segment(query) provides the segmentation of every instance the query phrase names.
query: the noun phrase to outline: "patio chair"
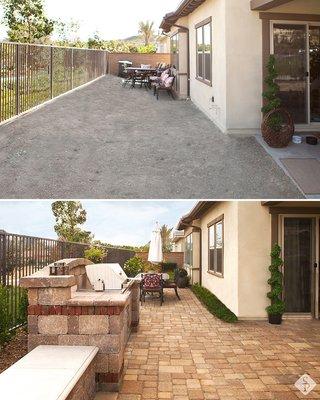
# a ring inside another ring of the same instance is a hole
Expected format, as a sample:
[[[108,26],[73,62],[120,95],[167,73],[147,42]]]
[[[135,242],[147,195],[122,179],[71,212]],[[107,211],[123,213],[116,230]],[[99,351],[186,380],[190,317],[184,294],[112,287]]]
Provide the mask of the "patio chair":
[[[168,280],[167,280],[165,281],[164,281],[163,285],[164,289],[173,289],[175,292],[176,296],[180,301],[181,299],[178,293],[178,288],[176,283],[172,281]]]
[[[160,301],[161,307],[164,300],[163,285],[163,283],[162,274],[158,274],[154,273],[155,274],[146,274],[141,276],[140,291],[140,300],[142,304],[142,299],[144,303],[145,302],[145,298],[147,294],[149,294],[153,296],[156,292],[160,296],[156,297],[161,300]]]
[[[124,69],[123,74],[122,86],[125,87],[126,87],[129,82],[131,87],[133,86],[133,84],[135,76],[135,72],[131,70],[129,71],[126,69]]]
[[[174,88],[175,76],[169,76],[163,81],[155,84],[154,89],[154,94],[157,98],[158,101],[159,99],[159,92],[162,91],[166,91],[170,97],[170,94],[174,101],[175,100],[174,93]]]

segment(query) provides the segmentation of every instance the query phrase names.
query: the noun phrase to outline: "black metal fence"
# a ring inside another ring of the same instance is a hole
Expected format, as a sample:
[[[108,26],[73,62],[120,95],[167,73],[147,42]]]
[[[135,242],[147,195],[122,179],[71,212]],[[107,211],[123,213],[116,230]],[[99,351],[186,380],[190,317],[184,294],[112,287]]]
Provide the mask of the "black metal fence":
[[[16,327],[21,323],[20,304],[25,292],[19,286],[19,282],[20,278],[31,274],[51,263],[66,258],[80,258],[84,257],[84,251],[91,245],[79,243],[65,242],[49,239],[13,234],[0,231],[0,284],[5,287],[8,295],[7,308],[8,306],[9,327],[12,329]]]
[[[0,45],[0,122],[4,121],[32,108],[42,103],[105,74],[107,70],[107,52],[102,50],[97,50],[25,44],[2,42]]]

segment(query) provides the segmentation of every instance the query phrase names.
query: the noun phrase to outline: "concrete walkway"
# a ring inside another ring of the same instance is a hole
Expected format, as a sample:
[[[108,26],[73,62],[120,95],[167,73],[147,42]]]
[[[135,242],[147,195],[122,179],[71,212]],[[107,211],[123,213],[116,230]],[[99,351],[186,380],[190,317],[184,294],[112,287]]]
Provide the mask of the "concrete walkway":
[[[297,379],[306,372],[319,384],[306,398],[313,399],[320,399],[320,321],[303,320],[297,321],[286,321],[280,326],[272,326],[265,322],[241,322],[234,324],[224,323],[214,317],[204,308],[190,291],[181,289],[181,303],[177,300],[172,292],[166,292],[166,301],[162,307],[155,301],[149,302],[142,307],[139,331],[131,336],[126,353],[124,383],[119,394],[98,394],[95,400],[149,400],[156,399],[189,400],[200,400],[204,399],[221,400],[255,399],[292,400],[306,397],[293,386]]]
[[[123,89],[118,78],[106,76],[90,85],[62,97],[36,111],[22,117],[0,128],[0,198],[216,198],[299,198],[301,194],[292,182],[253,138],[234,138],[220,133],[204,115],[190,103],[170,100],[164,93],[158,103],[146,89]]]

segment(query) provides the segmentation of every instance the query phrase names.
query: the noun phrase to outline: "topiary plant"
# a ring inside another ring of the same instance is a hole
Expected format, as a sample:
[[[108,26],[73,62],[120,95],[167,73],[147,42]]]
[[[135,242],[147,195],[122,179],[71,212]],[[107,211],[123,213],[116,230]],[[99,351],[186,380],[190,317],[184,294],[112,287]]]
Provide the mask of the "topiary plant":
[[[283,284],[283,275],[280,269],[283,265],[283,261],[280,256],[281,252],[281,248],[277,243],[273,248],[271,254],[271,265],[269,266],[269,270],[271,274],[271,278],[267,281],[271,288],[270,292],[267,293],[267,297],[271,300],[271,305],[266,308],[269,316],[269,321],[272,323],[281,323],[281,317],[285,310],[285,305],[282,300]],[[270,321],[270,316],[276,316],[275,322]]]
[[[265,80],[266,88],[262,95],[265,100],[265,104],[262,108],[262,111],[265,115],[271,111],[278,109],[281,105],[281,101],[279,97],[280,88],[276,81],[278,74],[276,67],[276,59],[274,55],[270,55],[267,65],[268,74]],[[281,114],[276,114],[268,119],[268,123],[269,127],[276,131],[281,130],[282,118]]]

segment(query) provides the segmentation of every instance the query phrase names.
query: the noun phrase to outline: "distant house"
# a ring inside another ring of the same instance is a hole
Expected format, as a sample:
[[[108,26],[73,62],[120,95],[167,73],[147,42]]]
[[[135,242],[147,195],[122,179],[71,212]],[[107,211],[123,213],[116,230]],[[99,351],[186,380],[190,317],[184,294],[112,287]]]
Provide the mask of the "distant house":
[[[284,283],[284,298],[287,316],[302,316],[319,318],[319,268],[320,246],[320,202],[316,201],[305,202],[273,201],[263,202],[253,201],[249,202],[229,201],[205,202],[200,202],[186,215],[180,219],[177,228],[180,233],[175,235],[175,247],[184,250],[184,263],[193,283],[199,282],[213,293],[241,319],[266,319],[265,308],[269,303],[266,295],[270,288],[267,281],[270,276],[269,270],[271,249],[276,242],[282,247]]]
[[[161,24],[161,28],[171,36],[172,63],[178,68],[178,75],[176,91],[181,98],[191,97],[192,101],[224,132],[232,134],[242,134],[255,133],[260,129],[263,83],[266,72],[266,65],[270,54],[276,54],[279,75],[279,82],[283,106],[290,111],[299,130],[313,130],[320,129],[320,0],[183,0],[177,10],[166,15]]]

